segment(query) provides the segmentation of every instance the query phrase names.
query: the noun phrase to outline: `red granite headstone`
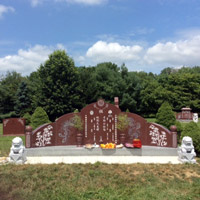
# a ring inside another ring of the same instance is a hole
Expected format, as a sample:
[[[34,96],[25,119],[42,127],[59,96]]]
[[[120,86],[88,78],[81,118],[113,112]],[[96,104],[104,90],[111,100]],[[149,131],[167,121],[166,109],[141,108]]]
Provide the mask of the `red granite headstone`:
[[[118,107],[112,104],[107,103],[103,100],[101,98],[98,102],[90,104],[81,110],[81,114],[84,120],[84,143],[86,144],[90,143],[91,144],[99,144],[104,143],[104,144],[112,142],[113,143],[119,143],[119,137],[117,133],[117,117],[118,115],[121,111]]]
[[[25,135],[25,119],[21,118],[7,118],[9,119],[4,119],[3,122],[3,135]]]
[[[153,123],[149,123],[142,117],[136,114],[130,113],[126,113],[129,121],[129,127],[122,133],[117,129],[118,115],[122,113],[118,106],[118,100],[116,97],[115,101],[115,105],[108,103],[101,99],[96,102],[89,105],[82,109],[80,113],[71,113],[64,115],[57,119],[54,123],[43,125],[37,129],[33,131],[30,139],[31,147],[53,146],[58,145],[75,145],[79,146],[87,144],[100,144],[113,143],[117,144],[124,143],[122,144],[128,143],[133,144],[133,139],[140,140],[142,145],[154,146],[163,147],[176,147],[177,143],[176,136],[176,131],[171,131],[158,124]],[[78,131],[74,128],[73,124],[73,120],[74,115],[80,116],[83,122],[83,131]]]

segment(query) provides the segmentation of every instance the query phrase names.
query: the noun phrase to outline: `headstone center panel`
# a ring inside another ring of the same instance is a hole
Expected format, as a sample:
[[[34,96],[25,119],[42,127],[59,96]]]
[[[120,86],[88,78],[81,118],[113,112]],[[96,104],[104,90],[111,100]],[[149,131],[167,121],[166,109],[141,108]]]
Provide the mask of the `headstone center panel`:
[[[103,100],[100,100],[96,103],[91,104],[81,111],[81,113],[84,113],[84,143],[99,144],[104,143],[108,143],[112,142],[113,143],[117,143],[118,141],[117,128],[117,116],[120,111],[120,109],[111,104],[107,103]]]

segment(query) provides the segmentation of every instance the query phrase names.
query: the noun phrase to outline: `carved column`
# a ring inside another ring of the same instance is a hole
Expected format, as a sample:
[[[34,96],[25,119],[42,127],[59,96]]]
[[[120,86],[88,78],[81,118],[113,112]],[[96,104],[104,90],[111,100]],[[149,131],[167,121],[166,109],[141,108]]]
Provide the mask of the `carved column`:
[[[32,142],[32,127],[30,126],[26,126],[25,139],[25,147],[27,148],[31,148]]]
[[[177,148],[177,127],[174,125],[173,124],[170,128],[170,130],[172,134],[172,146],[175,148]]]

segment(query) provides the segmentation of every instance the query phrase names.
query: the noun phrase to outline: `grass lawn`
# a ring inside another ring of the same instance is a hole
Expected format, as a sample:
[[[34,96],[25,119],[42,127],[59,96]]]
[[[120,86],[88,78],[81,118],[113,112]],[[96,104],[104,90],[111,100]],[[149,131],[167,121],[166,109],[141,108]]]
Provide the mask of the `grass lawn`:
[[[200,164],[193,165],[189,164],[172,165],[170,164],[161,165],[157,164],[132,164],[128,165],[118,164],[104,164],[99,162],[94,164],[73,164],[69,165],[65,164],[39,165],[14,165],[10,164],[4,165],[0,165],[0,199],[5,200],[35,200],[44,200],[48,199],[55,200],[125,200],[147,200],[151,199],[156,200],[164,199],[171,200],[177,199],[184,200],[200,200]],[[2,136],[2,124],[0,124],[0,156],[4,156],[8,155],[11,143],[13,137],[9,136]],[[198,159],[199,164],[200,159]]]
[[[2,200],[6,200],[10,199],[15,200],[29,200],[36,199],[44,200],[48,199],[55,200],[91,200],[150,200],[148,199],[158,200],[162,199],[173,200],[177,199],[184,200],[200,200],[200,168],[199,164],[195,165],[184,164],[178,165],[172,165],[168,164],[164,165],[152,164],[142,164],[122,165],[115,164],[111,165],[100,163],[94,164],[76,164],[68,165],[64,164],[42,165],[22,165],[18,166],[12,165],[0,165],[0,194]]]
[[[3,136],[3,125],[4,124],[0,123],[0,157],[4,156],[8,156],[9,154],[12,143],[12,139],[16,137],[17,136]],[[19,136],[23,139],[23,143],[25,140],[25,136]]]

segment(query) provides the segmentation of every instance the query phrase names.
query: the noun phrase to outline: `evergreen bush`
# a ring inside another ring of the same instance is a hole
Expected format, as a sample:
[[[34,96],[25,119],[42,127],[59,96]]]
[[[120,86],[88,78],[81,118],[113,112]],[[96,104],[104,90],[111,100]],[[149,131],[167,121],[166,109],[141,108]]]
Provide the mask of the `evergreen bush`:
[[[186,124],[181,134],[181,140],[184,136],[188,136],[192,138],[194,147],[195,147],[195,150],[197,154],[200,154],[200,129],[197,124],[198,123],[196,123],[192,121],[190,123]]]
[[[181,140],[181,132],[183,131],[183,127],[179,121],[176,121],[175,124],[177,128],[177,140],[179,145],[181,143],[180,138]]]
[[[4,114],[0,114],[0,122],[4,121],[2,120],[7,118],[11,118],[20,117],[14,112],[16,111],[11,111],[11,112]]]
[[[29,125],[31,122],[31,115],[28,113],[24,113],[26,114],[22,117],[26,120],[26,125]]]
[[[172,108],[168,102],[164,102],[160,107],[158,110],[157,114],[156,115],[156,123],[160,124],[164,126],[169,129],[171,125],[175,125],[176,120],[174,112],[173,113]]]
[[[120,114],[119,114],[118,118],[117,129],[121,131],[124,131],[128,128],[129,124],[129,120],[127,114],[122,114],[124,113]]]
[[[44,109],[41,107],[37,107],[33,114],[31,118],[31,125],[33,129],[36,129],[37,127],[46,123],[49,123],[50,121],[48,116]]]

